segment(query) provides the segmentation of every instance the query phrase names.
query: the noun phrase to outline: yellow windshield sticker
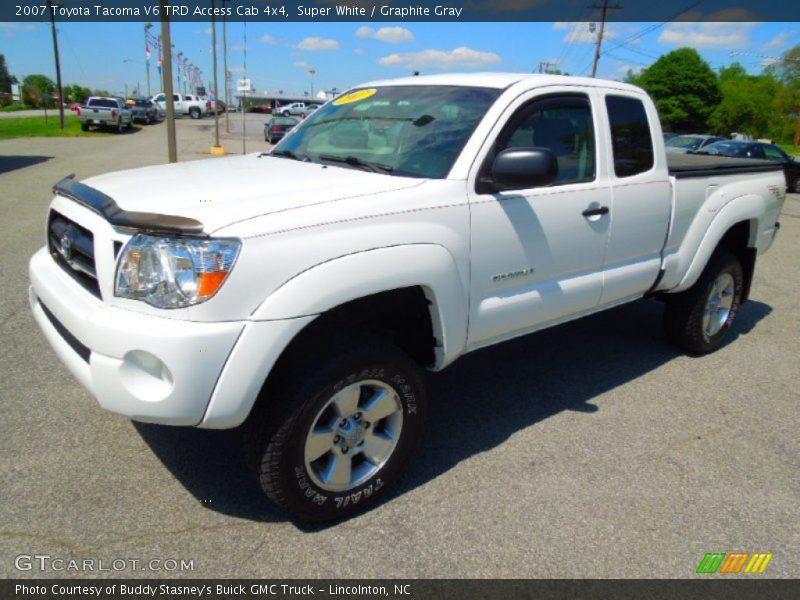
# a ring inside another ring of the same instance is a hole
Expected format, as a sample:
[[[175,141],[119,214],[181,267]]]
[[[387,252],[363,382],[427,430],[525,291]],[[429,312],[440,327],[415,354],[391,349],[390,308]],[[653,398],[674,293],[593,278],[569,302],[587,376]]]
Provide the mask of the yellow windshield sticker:
[[[344,95],[334,101],[333,104],[338,106],[360,101],[370,97],[377,93],[377,89],[371,88],[369,89],[364,89],[355,91]]]

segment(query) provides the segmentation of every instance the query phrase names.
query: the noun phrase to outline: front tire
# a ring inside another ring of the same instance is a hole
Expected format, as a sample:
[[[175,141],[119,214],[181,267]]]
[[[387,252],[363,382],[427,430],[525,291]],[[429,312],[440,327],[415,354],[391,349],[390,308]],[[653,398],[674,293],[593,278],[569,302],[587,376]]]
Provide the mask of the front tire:
[[[744,273],[739,259],[734,254],[718,254],[713,257],[696,283],[689,289],[673,296],[668,296],[664,317],[665,332],[669,340],[679,348],[692,355],[701,355],[713,352],[721,347],[728,335],[740,308],[744,286]]]
[[[264,398],[254,410],[245,428],[245,445],[249,463],[264,493],[279,506],[300,520],[308,522],[324,522],[344,519],[375,505],[391,490],[419,445],[423,434],[426,409],[425,389],[418,368],[403,352],[391,345],[371,338],[361,338],[348,344],[313,357],[305,353],[304,360],[283,367],[276,380],[268,384]]]
[[[195,120],[200,119],[202,115],[201,116],[201,111],[197,108],[191,108],[189,112],[191,118]]]

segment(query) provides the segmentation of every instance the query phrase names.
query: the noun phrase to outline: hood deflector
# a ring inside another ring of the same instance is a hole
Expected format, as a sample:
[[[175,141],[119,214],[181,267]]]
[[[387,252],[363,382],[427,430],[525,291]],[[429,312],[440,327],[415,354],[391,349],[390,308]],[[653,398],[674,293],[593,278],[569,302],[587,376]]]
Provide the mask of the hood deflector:
[[[145,232],[164,233],[182,235],[202,235],[204,227],[202,223],[190,218],[160,214],[126,211],[120,208],[113,199],[102,192],[96,189],[76,181],[73,173],[60,181],[53,187],[53,193],[69,198],[90,209],[102,216],[111,224],[117,227],[133,229]]]

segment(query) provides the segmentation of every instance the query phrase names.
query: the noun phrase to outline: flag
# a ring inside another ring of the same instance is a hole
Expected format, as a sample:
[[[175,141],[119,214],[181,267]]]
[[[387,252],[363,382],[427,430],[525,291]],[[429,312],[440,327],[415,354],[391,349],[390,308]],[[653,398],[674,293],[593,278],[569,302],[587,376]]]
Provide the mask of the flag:
[[[149,45],[146,44],[145,51],[146,60],[149,62],[151,55],[150,48],[149,50]]]

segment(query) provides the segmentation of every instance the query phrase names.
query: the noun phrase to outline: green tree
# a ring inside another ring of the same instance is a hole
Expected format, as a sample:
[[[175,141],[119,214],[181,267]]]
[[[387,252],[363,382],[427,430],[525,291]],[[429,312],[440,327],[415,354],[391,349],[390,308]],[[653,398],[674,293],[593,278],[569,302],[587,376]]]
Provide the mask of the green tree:
[[[788,141],[792,140],[794,145],[800,145],[800,45],[797,45],[784,53],[779,61],[767,67],[766,72],[776,77],[783,83],[783,87],[773,99],[772,106],[777,117],[771,131],[771,137],[783,141]]]
[[[665,130],[693,132],[701,132],[705,130],[708,119],[722,99],[720,88],[715,73],[693,48],[680,48],[661,57],[638,77],[638,82],[654,99]]]
[[[65,95],[69,100],[69,101],[83,105],[92,94],[90,89],[76,84],[65,87]]]
[[[53,97],[56,92],[56,86],[54,82],[44,75],[38,74],[26,76],[23,82],[23,103],[38,108],[46,106],[54,106],[54,102]]]
[[[775,122],[780,118],[774,111],[773,101],[779,94],[783,87],[780,81],[771,75],[767,74],[757,76],[749,75],[738,62],[720,70],[719,80],[723,98],[709,118],[709,125],[712,131],[719,135],[728,135],[734,132],[748,133],[756,138],[770,136]]]
[[[11,84],[17,81],[9,73],[4,55],[0,53],[0,105],[12,102],[11,101]]]

